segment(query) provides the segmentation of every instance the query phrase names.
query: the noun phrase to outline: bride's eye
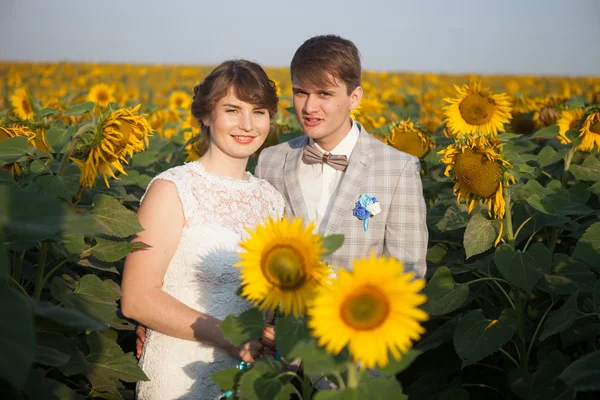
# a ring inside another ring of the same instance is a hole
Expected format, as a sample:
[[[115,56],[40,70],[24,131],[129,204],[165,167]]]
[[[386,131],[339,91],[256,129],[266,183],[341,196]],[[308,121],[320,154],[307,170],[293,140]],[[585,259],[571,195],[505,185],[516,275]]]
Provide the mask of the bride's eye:
[[[225,111],[228,113],[235,113],[238,111],[235,109],[229,109]]]
[[[263,110],[255,110],[254,112],[255,114],[264,115],[266,112]]]

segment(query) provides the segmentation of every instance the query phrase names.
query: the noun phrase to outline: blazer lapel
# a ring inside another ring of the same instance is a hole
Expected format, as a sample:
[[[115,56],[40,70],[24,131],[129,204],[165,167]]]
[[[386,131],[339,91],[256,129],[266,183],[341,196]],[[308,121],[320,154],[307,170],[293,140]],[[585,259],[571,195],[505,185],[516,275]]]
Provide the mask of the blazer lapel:
[[[327,220],[327,224],[322,232],[326,235],[338,233],[338,230],[345,217],[351,216],[354,206],[360,195],[361,184],[370,165],[373,150],[371,142],[374,139],[367,133],[363,127],[359,124],[360,132],[358,141],[350,157],[347,169],[342,177],[329,217]]]
[[[287,193],[289,197],[290,203],[294,216],[302,218],[304,225],[307,225],[308,221],[308,214],[302,191],[300,184],[298,172],[299,170],[299,164],[302,154],[304,148],[308,139],[306,138],[304,145],[293,147],[287,152],[284,167],[284,180]]]

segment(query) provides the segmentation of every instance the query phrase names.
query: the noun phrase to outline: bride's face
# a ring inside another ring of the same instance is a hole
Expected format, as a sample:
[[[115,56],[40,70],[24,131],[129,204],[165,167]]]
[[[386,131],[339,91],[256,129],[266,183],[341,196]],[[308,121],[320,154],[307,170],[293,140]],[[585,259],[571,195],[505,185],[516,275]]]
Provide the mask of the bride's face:
[[[210,128],[211,146],[216,146],[220,151],[229,156],[236,158],[246,158],[255,153],[266,140],[270,127],[270,118],[268,110],[264,108],[260,108],[255,105],[239,100],[231,90],[228,94],[217,103],[210,119],[203,120],[203,123]]]

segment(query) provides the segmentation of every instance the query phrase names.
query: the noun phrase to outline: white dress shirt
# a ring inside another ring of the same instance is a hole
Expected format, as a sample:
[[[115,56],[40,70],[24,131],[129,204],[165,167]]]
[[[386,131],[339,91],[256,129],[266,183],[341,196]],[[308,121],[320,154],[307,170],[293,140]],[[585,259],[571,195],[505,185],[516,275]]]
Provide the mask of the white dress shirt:
[[[322,223],[324,228],[327,223],[327,219],[334,202],[344,172],[337,170],[330,166],[322,163],[314,164],[306,164],[301,161],[299,165],[299,179],[300,185],[307,210],[309,220],[315,222],[317,230]],[[359,128],[352,119],[352,125],[351,130],[346,136],[331,152],[327,152],[318,146],[313,139],[309,139],[309,145],[312,145],[320,151],[324,153],[330,153],[336,155],[344,155],[349,159],[352,152],[359,138]]]

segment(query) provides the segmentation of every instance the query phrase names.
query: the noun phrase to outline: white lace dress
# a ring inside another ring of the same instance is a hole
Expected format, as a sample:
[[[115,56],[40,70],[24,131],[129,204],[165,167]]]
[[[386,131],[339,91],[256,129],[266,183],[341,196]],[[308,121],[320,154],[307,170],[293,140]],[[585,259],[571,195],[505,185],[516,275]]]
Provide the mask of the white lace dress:
[[[238,260],[239,244],[241,239],[247,236],[246,228],[253,228],[270,216],[277,218],[283,217],[284,201],[281,195],[267,182],[248,174],[248,181],[221,177],[206,171],[198,161],[164,171],[155,178],[169,181],[175,184],[182,205],[186,223],[182,232],[181,239],[165,274],[162,290],[192,308],[219,319],[223,319],[229,314],[238,314],[249,308],[250,304],[234,294],[239,286],[239,271],[234,265]],[[209,376],[214,372],[237,365],[238,361],[220,348],[168,336],[148,329],[140,365],[150,380],[137,384],[137,398],[145,400],[152,399],[215,399],[222,393]]]

